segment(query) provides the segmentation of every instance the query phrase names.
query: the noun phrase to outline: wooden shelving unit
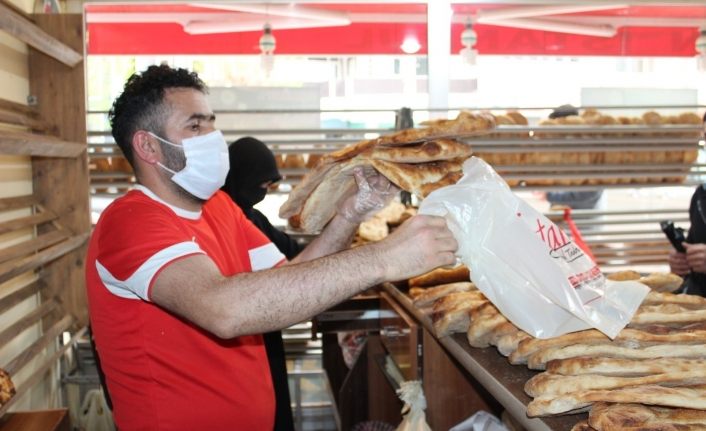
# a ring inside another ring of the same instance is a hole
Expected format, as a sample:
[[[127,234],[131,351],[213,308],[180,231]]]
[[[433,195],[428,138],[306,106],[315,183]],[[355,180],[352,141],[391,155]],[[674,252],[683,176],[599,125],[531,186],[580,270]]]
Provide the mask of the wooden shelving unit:
[[[31,281],[0,299],[0,314],[5,313],[32,296],[39,297],[39,306],[0,331],[0,345],[6,345],[29,329],[40,327],[39,336],[6,363],[0,365],[13,377],[31,364],[31,371],[22,373],[26,378],[15,382],[16,395],[0,408],[0,417],[32,387],[41,381],[72,343],[62,343],[62,334],[69,330],[72,341],[83,335],[88,321],[83,270],[86,243],[90,233],[88,174],[83,55],[83,19],[81,15],[25,15],[0,2],[0,28],[30,45],[29,64],[31,97],[37,102],[31,106],[0,99],[0,154],[31,157],[33,194],[0,199],[0,211],[4,216],[0,226],[0,234],[23,231],[22,240],[0,249],[0,284],[22,277]]]

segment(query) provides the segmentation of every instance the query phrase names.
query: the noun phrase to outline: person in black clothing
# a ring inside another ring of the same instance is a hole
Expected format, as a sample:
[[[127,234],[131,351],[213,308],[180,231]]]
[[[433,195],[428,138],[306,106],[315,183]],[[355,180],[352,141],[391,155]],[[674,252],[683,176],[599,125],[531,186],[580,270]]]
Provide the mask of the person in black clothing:
[[[684,246],[687,252],[682,253],[672,248],[669,255],[669,265],[672,272],[685,278],[681,291],[685,293],[706,296],[706,184],[700,184],[692,196],[689,209],[690,227]],[[703,119],[704,135],[706,135],[706,114],[705,113]]]
[[[250,137],[244,137],[233,142],[229,147],[230,169],[222,188],[242,210],[247,218],[253,222],[275,245],[290,260],[296,256],[303,248],[300,244],[283,232],[272,225],[264,214],[253,207],[265,198],[269,186],[281,180],[281,176],[277,168],[274,156],[267,146],[258,139]]]
[[[285,233],[273,226],[264,214],[253,207],[265,198],[269,186],[281,180],[274,156],[267,146],[259,140],[251,137],[244,137],[233,142],[229,147],[230,169],[222,188],[242,210],[246,217],[254,223],[276,246],[290,261],[304,248]],[[285,354],[281,331],[275,331],[263,334],[275,392],[276,402],[275,431],[290,431],[294,429],[286,366]]]

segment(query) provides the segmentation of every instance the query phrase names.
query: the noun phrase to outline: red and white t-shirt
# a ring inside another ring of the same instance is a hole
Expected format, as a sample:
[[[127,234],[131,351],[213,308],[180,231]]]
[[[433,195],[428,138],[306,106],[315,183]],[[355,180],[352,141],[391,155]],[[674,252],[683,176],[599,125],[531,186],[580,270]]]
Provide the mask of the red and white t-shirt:
[[[274,267],[284,261],[284,256],[243,214],[225,193],[219,192],[204,205],[201,212],[190,212],[169,206],[146,188],[140,186],[114,202],[104,211],[91,237],[86,264],[87,289],[91,324],[100,358],[114,406],[116,424],[120,430],[272,430],[274,421],[275,401],[267,357],[261,335],[254,335],[222,340],[151,302],[150,288],[158,272],[175,260],[194,254],[204,254],[210,257],[225,276]]]

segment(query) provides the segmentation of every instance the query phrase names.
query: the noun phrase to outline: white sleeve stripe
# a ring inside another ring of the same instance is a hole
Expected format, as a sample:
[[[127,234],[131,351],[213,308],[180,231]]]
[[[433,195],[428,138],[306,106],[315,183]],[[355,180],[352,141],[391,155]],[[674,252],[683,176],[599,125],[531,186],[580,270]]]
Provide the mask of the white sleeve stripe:
[[[130,299],[141,299],[149,301],[148,292],[149,287],[155,275],[167,264],[181,257],[193,254],[204,253],[195,242],[183,242],[171,246],[156,253],[144,262],[130,277],[125,280],[120,280],[113,276],[100,262],[96,261],[96,268],[101,279],[106,288],[112,293],[120,297]]]
[[[286,258],[273,243],[269,243],[262,246],[252,249],[248,251],[249,254],[252,271],[257,271],[272,268]]]

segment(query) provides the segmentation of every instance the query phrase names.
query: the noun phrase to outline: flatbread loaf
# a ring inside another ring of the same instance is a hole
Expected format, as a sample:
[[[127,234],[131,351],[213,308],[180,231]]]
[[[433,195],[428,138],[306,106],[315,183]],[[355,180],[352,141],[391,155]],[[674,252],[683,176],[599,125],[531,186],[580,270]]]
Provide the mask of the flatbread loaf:
[[[641,278],[638,281],[646,285],[652,289],[661,292],[672,292],[678,289],[683,283],[683,278],[673,273],[653,273]]]
[[[473,284],[470,282],[459,282],[455,283],[449,283],[425,289],[425,292],[417,296],[414,301],[414,306],[418,308],[426,307],[434,303],[438,299],[455,292],[466,292],[473,289]]]
[[[279,217],[287,219],[299,213],[309,195],[318,186],[328,173],[335,165],[330,163],[320,163],[318,166],[308,172],[297,186],[289,194],[287,201],[279,208]]]
[[[702,386],[673,388],[654,385],[648,385],[610,390],[597,390],[581,391],[560,396],[549,395],[536,398],[528,404],[527,411],[528,416],[532,417],[558,414],[570,412],[585,408],[596,402],[635,403],[682,408],[706,410],[706,388]]]
[[[706,430],[706,411],[702,410],[658,407],[635,404],[611,404],[602,402],[594,404],[589,415],[589,423],[599,431],[620,430],[636,431],[641,430],[662,430],[666,431],[689,430]]]
[[[643,276],[636,271],[632,270],[626,270],[624,271],[620,271],[610,274],[606,274],[606,279],[616,281],[639,280]]]
[[[438,139],[413,146],[403,146],[395,147],[377,146],[372,150],[371,159],[382,160],[399,163],[424,163],[433,160],[447,160],[459,158],[469,158],[472,153],[471,146],[452,139]]]
[[[372,160],[371,162],[373,167],[390,181],[401,189],[409,192],[423,198],[430,192],[429,188],[437,186],[439,184],[447,183],[455,177],[460,178],[462,167],[463,159],[452,159],[454,160],[436,161],[425,163],[412,164],[404,163],[396,163],[383,160]]]
[[[685,308],[700,309],[706,309],[706,298],[697,295],[683,294],[676,294],[665,292],[650,291],[642,303],[642,305],[665,304],[676,304]]]
[[[513,364],[525,364],[529,356],[542,349],[565,347],[573,345],[599,345],[603,344],[635,348],[666,343],[693,344],[706,343],[706,331],[692,331],[675,329],[657,334],[636,329],[626,328],[621,331],[613,341],[598,330],[585,330],[547,339],[529,339],[520,343],[515,351],[510,356],[509,361]]]
[[[471,291],[453,292],[436,300],[433,304],[432,311],[434,313],[442,312],[445,310],[451,309],[461,304],[487,302],[487,300],[481,291],[476,290]]]
[[[506,319],[505,322],[502,323],[493,327],[488,335],[488,341],[490,345],[498,346],[499,340],[508,335],[513,335],[518,333],[521,331],[516,326]]]
[[[410,279],[408,283],[410,287],[418,287],[433,286],[456,282],[468,282],[470,279],[470,270],[464,265],[460,265],[453,268],[438,268],[432,271]]]
[[[629,326],[634,326],[656,324],[682,324],[706,322],[706,309],[693,310],[673,304],[663,304],[654,306],[641,306],[631,320]]]
[[[674,386],[689,386],[706,384],[706,374],[701,370],[690,371],[669,372],[644,376],[632,377],[605,376],[596,374],[585,374],[574,376],[569,376],[545,372],[535,375],[525,383],[524,390],[528,395],[533,397],[551,395],[560,395],[579,391],[605,389],[611,389],[634,386],[647,385]]]
[[[469,328],[472,316],[479,312],[484,307],[493,306],[488,301],[480,303],[470,302],[459,304],[458,306],[440,313],[435,313],[431,316],[436,336],[440,338],[452,333],[463,332],[467,332]]]
[[[345,162],[336,164],[332,169],[328,171],[324,178],[305,201],[300,214],[300,222],[299,229],[308,233],[315,233],[321,231],[328,222],[335,216],[340,199],[356,187],[355,180],[353,174],[354,169],[358,167],[369,168],[368,161],[361,157],[357,157]]]
[[[16,391],[15,387],[11,379],[9,374],[4,370],[0,368],[0,406],[5,404],[15,395]]]
[[[490,114],[476,113],[461,111],[455,120],[439,120],[432,122],[425,122],[429,126],[422,128],[407,129],[399,132],[378,138],[378,145],[394,146],[420,142],[437,138],[460,135],[464,135],[468,136],[486,134],[492,131],[495,127],[495,118]]]
[[[362,240],[373,242],[382,240],[388,236],[389,232],[389,228],[385,220],[377,217],[374,217],[363,222],[359,225],[357,233]]]
[[[643,348],[635,349],[610,345],[582,345],[578,344],[560,348],[551,348],[539,351],[531,355],[528,360],[528,367],[531,369],[544,369],[546,365],[550,360],[571,358],[585,356],[600,356],[631,359],[646,359],[664,357],[699,358],[706,356],[706,344],[685,345],[663,344]]]
[[[490,342],[493,335],[493,330],[504,324],[509,323],[507,319],[495,309],[493,313],[490,308],[486,308],[487,312],[473,317],[472,321],[467,332],[467,338],[471,347],[484,348],[490,346]]]
[[[496,345],[500,353],[504,356],[509,356],[516,350],[518,346],[523,340],[528,339],[533,337],[527,333],[523,331],[517,331],[519,332],[507,334],[499,338]]]
[[[559,360],[553,360],[547,363],[546,368],[548,373],[565,375],[596,374],[610,376],[632,377],[673,372],[682,372],[694,370],[699,370],[706,375],[706,359],[668,358],[633,359],[598,357],[578,357]]]

